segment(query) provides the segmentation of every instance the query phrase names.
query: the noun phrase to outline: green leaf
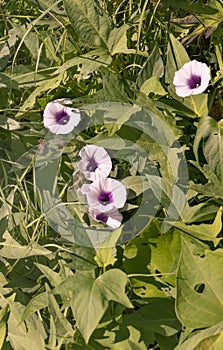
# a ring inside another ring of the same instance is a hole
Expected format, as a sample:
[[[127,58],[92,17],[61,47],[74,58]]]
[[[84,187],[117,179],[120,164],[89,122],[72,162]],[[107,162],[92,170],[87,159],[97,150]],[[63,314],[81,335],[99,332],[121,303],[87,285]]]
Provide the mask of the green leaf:
[[[61,283],[64,278],[68,276],[72,276],[74,274],[68,268],[64,268],[64,270],[61,268],[60,272],[56,272],[54,271],[50,268],[49,267],[39,263],[37,263],[35,264],[49,281],[52,285],[52,286],[56,287]]]
[[[17,89],[18,89],[18,83],[14,80],[5,74],[1,73],[0,74],[0,88]]]
[[[211,349],[215,348],[215,344],[216,344],[215,340],[219,338],[221,338],[217,336],[213,336],[209,338],[207,338],[200,343],[195,349],[198,350],[202,350]],[[218,349],[222,349],[222,345],[221,343],[221,348]]]
[[[135,274],[137,273],[142,274],[149,273],[148,269],[147,267],[150,261],[151,257],[151,249],[148,240],[148,229],[147,232],[142,233],[127,243],[124,250],[124,267],[128,274]],[[156,233],[156,223],[152,222],[150,228],[151,232],[154,232],[154,237],[158,236],[159,232],[158,229]]]
[[[168,283],[174,287],[176,283],[176,276],[175,272],[177,265],[179,257],[180,251],[180,234],[173,230],[166,232],[166,233],[150,239],[151,258],[150,262],[147,267],[153,274],[157,273],[158,274],[160,273],[159,277],[164,283]]]
[[[208,183],[204,185],[200,184],[193,184],[189,187],[194,190],[198,193],[202,194],[203,196],[207,196],[212,198],[221,199],[223,198],[223,185],[217,185],[212,183]]]
[[[23,321],[28,318],[36,312],[43,308],[47,307],[47,297],[46,292],[45,292],[38,294],[32,298],[28,304],[25,308],[21,316],[21,320]]]
[[[222,121],[218,121],[220,122],[216,123],[216,128],[214,133],[210,133],[208,139],[205,144],[204,148],[204,152],[205,158],[206,158],[209,165],[217,176],[222,182],[223,174],[223,125]]]
[[[104,11],[102,7],[99,7],[97,3],[93,0],[65,0],[64,2],[66,11],[68,16],[75,31],[81,39],[88,47],[95,48],[101,48],[107,51],[107,56],[108,58],[116,54],[121,53],[136,53],[136,50],[132,49],[128,49],[127,44],[127,36],[126,34],[129,27],[127,24],[125,24],[118,28],[114,28],[114,24],[112,23],[111,19],[106,11]]]
[[[127,275],[122,271],[117,269],[111,269],[113,270],[109,270],[102,275],[97,278],[97,282],[104,296],[108,301],[112,300],[123,305],[128,308],[132,308],[133,307],[127,296],[125,292],[125,287],[129,282]]]
[[[46,91],[48,90],[52,90],[59,86],[63,78],[63,74],[60,74],[54,78],[46,79],[42,82],[38,84],[40,85],[33,91],[32,92],[20,108],[20,112],[18,112],[17,116],[20,116],[21,113],[23,113],[35,105],[36,99],[41,93]]]
[[[199,161],[198,154],[199,146],[202,140],[203,140],[209,136],[212,132],[215,132],[217,122],[212,118],[208,116],[203,116],[205,117],[201,118],[198,124],[193,146],[193,150],[197,161]]]
[[[7,130],[16,130],[21,129],[20,123],[13,119],[12,118],[2,117],[1,122],[0,120],[1,126],[1,127]]]
[[[10,302],[10,313],[8,321],[8,338],[14,350],[25,350],[29,349],[36,350],[45,350],[45,344],[44,340],[46,337],[46,333],[41,321],[39,320],[35,314],[24,322],[21,322],[21,315],[23,312],[25,307],[21,304],[17,302]]]
[[[92,333],[97,326],[106,310],[108,306],[109,301],[112,300],[121,304],[129,308],[133,307],[125,293],[125,286],[128,282],[128,277],[120,270],[114,269],[106,272],[95,280],[93,273],[87,272],[76,272],[75,275],[65,280],[56,288],[55,293],[60,294],[70,291],[72,294],[70,305],[72,309],[76,322],[78,328],[82,334],[87,344]]]
[[[194,111],[197,117],[203,117],[208,115],[208,94],[201,93],[201,94],[196,95],[192,95],[189,97],[184,98],[183,104]]]
[[[93,0],[64,0],[64,4],[67,15],[70,20],[72,25],[74,29],[78,34],[82,41],[90,47],[94,48],[99,47],[103,48],[108,49],[108,41],[109,35],[112,29],[111,21],[108,15],[103,9],[98,7],[96,2]]]
[[[1,271],[0,274],[0,295],[4,295],[9,294],[12,290],[13,289],[9,288],[3,287],[7,285],[8,281],[5,276]]]
[[[49,190],[44,190],[44,186],[50,186],[52,187],[54,178],[56,173],[55,171],[57,164],[54,162],[49,162],[43,172],[39,167],[36,172],[38,181],[38,186],[43,189],[42,197],[43,209],[46,220],[50,223],[51,227],[59,233],[61,237],[67,241],[73,242],[73,244],[75,240],[76,242],[88,246],[92,245],[82,224],[78,225],[78,221],[75,222],[75,220],[72,212],[67,206],[63,205],[57,207],[58,203],[58,199],[52,196]],[[74,232],[74,227],[76,222],[76,231]],[[46,178],[45,174],[49,174]],[[51,190],[53,188],[47,187]],[[74,233],[76,234],[74,238]],[[66,217],[66,220],[63,218]]]
[[[129,101],[127,94],[126,94],[124,85],[121,80],[119,80],[115,74],[114,74],[109,70],[102,66],[100,68],[100,72],[102,73],[103,87],[103,88],[99,90],[94,94],[91,96],[85,96],[78,98],[74,99],[74,102],[81,104],[89,104],[107,102],[121,102],[128,103]]]
[[[122,81],[117,78],[117,75],[114,74],[109,70],[101,66],[100,71],[102,73],[103,79],[103,89],[98,91],[101,92],[102,96],[106,96],[106,100],[103,99],[102,102],[108,101],[109,102],[123,102],[128,103],[129,101],[128,97],[125,91],[124,85],[123,85]],[[97,95],[97,94],[98,93],[94,94]],[[101,101],[96,101],[99,102]]]
[[[1,202],[3,202],[3,203],[0,209],[0,219],[1,221],[4,217],[8,217],[10,215],[13,203],[16,190],[14,187],[9,193],[6,199],[1,198]]]
[[[99,109],[103,109],[104,113],[103,120],[106,125],[106,127],[108,131],[108,135],[111,136],[115,137],[117,140],[118,136],[114,134],[126,123],[130,120],[133,115],[141,111],[141,107],[134,105],[127,104],[121,103],[110,103],[112,104],[107,103],[105,105],[101,104],[99,105]],[[122,138],[120,138],[120,141],[122,141]],[[121,150],[124,147],[120,147]]]
[[[146,110],[146,116],[148,119],[148,115],[152,117],[153,122],[156,126],[159,131],[162,130],[162,132],[165,136],[165,140],[162,140],[164,141],[159,144],[166,144],[167,141],[170,144],[180,137],[182,133],[182,132],[176,124],[176,120],[171,116],[166,116],[155,106],[154,101],[140,92],[137,95],[136,104]],[[148,124],[148,130],[144,128],[148,135],[150,135],[149,129],[150,127]],[[138,120],[137,123],[141,123]],[[146,121],[146,119],[143,120]],[[157,139],[157,137],[154,138]]]
[[[181,222],[177,222],[173,225],[182,231],[187,233],[198,239],[204,240],[207,241],[211,241],[213,242],[215,246],[217,246],[221,239],[221,237],[217,238],[218,234],[221,232],[222,226],[222,206],[218,211],[215,218],[214,222],[211,224],[190,225],[188,225],[184,224],[186,223]]]
[[[190,160],[190,163],[195,166],[195,167],[201,171],[208,181],[209,182],[204,185],[208,185],[210,184],[215,185],[220,187],[221,185],[221,184],[218,178],[211,168],[208,164],[204,164],[202,168],[196,161],[194,161]],[[191,180],[190,184],[190,188],[191,187],[193,183]]]
[[[142,109],[140,106],[123,103],[119,102],[120,103],[110,103],[112,104],[107,103],[103,105],[99,105],[99,111],[101,108],[106,112],[103,116],[103,121],[105,124],[108,131],[108,136],[113,136],[114,140],[120,138],[120,151],[119,153],[120,159],[125,159],[125,157],[123,158],[121,153],[127,149],[132,147],[132,143],[125,140],[124,141],[125,137],[122,137],[122,131],[121,133],[121,137],[116,133],[123,128],[124,134],[127,128],[128,132],[128,124],[132,124],[132,119],[139,113],[143,113]],[[136,138],[136,134],[141,134],[139,130],[135,133],[131,135]],[[121,147],[121,142],[125,142],[125,147]],[[148,157],[144,151],[145,158],[149,158]],[[132,154],[134,151],[128,151]]]
[[[188,8],[188,3],[183,0],[178,0],[177,2],[174,0],[168,0],[168,5],[174,8],[178,9],[183,9],[187,11],[188,11],[189,8],[191,13],[204,14],[209,14],[214,15],[212,14],[216,13],[216,9],[212,6],[210,6],[207,4],[202,1],[204,0],[199,0],[195,2],[191,2],[189,5],[191,6]],[[210,3],[212,3],[211,1]]]
[[[17,33],[12,29],[11,31],[10,29],[10,34],[7,40],[3,41],[4,40],[1,40],[0,47],[0,70],[2,71],[7,65],[9,61],[9,59],[13,51],[13,49],[15,45],[18,38],[17,35]]]
[[[222,349],[223,339],[223,330],[221,333],[214,342],[210,349],[211,350],[220,350]],[[205,350],[204,346],[205,346],[205,343],[203,346],[203,342],[202,344],[203,348],[199,348],[196,350],[200,350],[204,349]],[[213,338],[215,338],[214,336]]]
[[[43,84],[45,80],[48,79],[49,75],[55,71],[55,67],[42,69],[35,71],[32,66],[24,65],[21,65],[23,64],[13,67],[13,73],[9,76],[18,83],[20,88],[24,88],[29,87],[34,88],[32,87],[36,87],[42,82]]]
[[[130,325],[139,330],[144,329],[149,332],[154,332],[160,334],[164,336],[169,336],[173,335],[177,333],[181,330],[181,325],[176,316],[174,309],[174,299],[168,299],[152,298],[149,300],[149,304],[142,307],[138,310],[131,314],[126,316],[123,321],[122,326]]]
[[[0,348],[1,350],[4,344],[7,331],[7,325],[6,323],[8,315],[8,305],[7,305],[2,309],[0,311]]]
[[[101,267],[105,268],[110,265],[114,265],[115,261],[116,263],[117,258],[115,258],[116,252],[116,248],[114,247],[107,247],[103,248],[99,247],[97,251],[97,255],[95,256],[95,260],[98,266]]]
[[[72,340],[74,334],[74,330],[69,322],[62,313],[56,300],[54,296],[50,291],[48,287],[47,289],[48,289],[46,293],[47,294],[48,308],[50,316],[53,317],[55,323],[56,337],[58,342],[62,344],[66,343],[70,340]]]
[[[79,70],[79,74],[80,78],[86,79],[90,73],[94,72],[94,71],[99,69],[100,66],[109,66],[112,60],[105,49],[96,49],[80,56],[75,57],[68,60],[53,73],[57,75],[58,74],[66,72],[68,69],[73,67],[74,66],[80,66]]]
[[[145,344],[141,339],[141,335],[140,332],[131,325],[127,327],[130,334],[128,339],[120,342],[115,343],[110,345],[110,349],[113,350],[146,350],[147,348]]]
[[[165,72],[165,80],[167,84],[172,84],[175,72],[178,70],[186,63],[190,60],[188,55],[182,44],[172,35],[174,34],[170,34],[167,52],[167,62]]]
[[[143,334],[139,332],[139,330],[132,326],[122,327],[121,323],[120,325],[113,327],[111,331],[109,326],[103,329],[99,329],[95,331],[93,336],[88,345],[81,344],[77,348],[79,350],[102,350],[106,349],[117,350],[123,349],[128,350],[146,350],[147,348],[146,344],[150,343],[150,339],[152,344],[155,340],[153,334],[149,333]],[[76,344],[76,342],[72,348],[76,350]],[[103,336],[101,335],[103,331]]]
[[[174,350],[203,350],[207,350],[205,349],[212,350],[221,350],[222,348],[222,343],[221,341],[221,348],[216,348],[208,347],[212,344],[216,342],[214,341],[218,342],[218,337],[222,341],[222,334],[223,326],[223,322],[218,323],[220,324],[215,325],[204,330],[199,331],[197,334],[193,335],[188,339],[181,344],[178,345]],[[209,342],[209,346],[208,346],[207,342]],[[199,347],[203,345],[203,348]],[[219,334],[221,334],[220,338]],[[211,344],[210,343],[211,340]]]
[[[52,258],[52,252],[43,247],[34,241],[29,243],[28,245],[20,245],[17,241],[12,238],[8,231],[5,231],[4,235],[3,233],[4,242],[0,242],[0,247],[3,246],[0,250],[1,256],[13,259],[18,259],[31,256],[40,255],[48,256],[49,259]]]
[[[13,28],[14,32],[18,34],[19,39],[24,40],[24,43],[35,61],[37,58],[38,52],[39,40],[35,32],[29,31],[27,35],[26,31],[27,33],[27,27],[25,24],[21,25],[17,22],[18,23],[13,23]]]
[[[216,120],[208,116],[206,116],[200,120],[198,126],[193,148],[196,159],[198,162],[198,152],[201,141],[203,141],[203,150],[204,154],[209,166],[212,170],[217,176],[221,183],[223,176],[223,156],[222,158],[223,150],[223,126],[222,121],[217,122]]]
[[[142,298],[161,297],[161,298],[166,296],[161,288],[165,286],[160,282],[156,281],[155,277],[151,276],[151,272],[148,268],[151,261],[151,250],[153,245],[153,241],[160,233],[160,228],[158,224],[154,220],[144,232],[127,243],[124,252],[124,266],[125,270],[131,278],[131,286],[134,293]]]
[[[200,222],[214,219],[218,210],[219,210],[219,205],[216,204],[211,201],[205,201],[207,202],[196,204],[198,205],[190,206],[186,201],[184,209],[181,215],[183,222],[188,223],[196,222]],[[206,187],[208,186],[207,184]]]
[[[219,249],[212,251],[207,250],[202,254],[196,253],[196,245],[182,238],[181,254],[177,276],[177,289],[176,310],[179,320],[185,325],[192,328],[201,328],[208,327],[221,322],[223,313],[223,272],[222,268],[223,258],[223,250]]]
[[[152,52],[145,62],[137,78],[137,84],[140,88],[144,82],[150,78],[155,76],[156,77],[160,78],[163,76],[164,72],[164,67],[162,59],[160,55],[158,46],[156,46],[153,50]]]
[[[56,332],[56,328],[54,319],[50,314],[50,325],[49,338],[47,346],[48,346],[48,349],[56,349],[54,350],[58,349],[56,347],[57,341]],[[61,341],[61,338],[58,345],[58,348],[59,346],[60,348],[63,343],[63,338]],[[61,342],[62,341],[62,344]]]
[[[146,182],[146,177],[140,176],[128,176],[122,180],[122,182],[126,187],[129,191],[130,190],[134,191],[136,195],[137,196],[150,187],[150,183],[147,182],[147,185]],[[131,195],[129,193],[128,197],[129,199]],[[135,195],[132,196],[134,199]],[[148,187],[146,189],[146,184]]]
[[[178,336],[179,335],[175,334],[172,336],[166,337],[161,335],[157,333],[156,334],[156,340],[159,345],[160,350],[171,350],[175,349],[175,348],[179,342]]]
[[[156,95],[163,96],[167,94],[167,93],[160,82],[158,77],[154,76],[152,76],[152,77],[144,81],[140,89],[140,91],[144,93],[146,95],[150,95],[148,94],[152,93]]]
[[[69,248],[69,252],[63,252],[63,250],[60,254],[65,260],[67,259],[70,261],[65,265],[72,269],[84,271],[94,270],[97,266],[94,259],[96,254],[95,250],[89,247],[73,245],[73,246]]]
[[[127,31],[129,27],[129,26],[125,24],[118,28],[113,28],[111,32],[110,33],[108,40],[108,44],[110,55],[113,56],[116,54],[120,53],[124,53],[128,54],[132,53],[136,54],[136,50],[132,49],[128,49],[127,44]]]

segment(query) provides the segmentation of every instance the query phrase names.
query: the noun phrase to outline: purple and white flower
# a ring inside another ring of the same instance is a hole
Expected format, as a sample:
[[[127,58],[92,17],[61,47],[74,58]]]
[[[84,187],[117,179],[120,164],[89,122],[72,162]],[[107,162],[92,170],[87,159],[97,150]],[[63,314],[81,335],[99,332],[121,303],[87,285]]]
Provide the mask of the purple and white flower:
[[[67,106],[68,104],[72,104],[70,100],[63,98],[65,99],[61,99],[52,101],[47,104],[44,110],[43,117],[44,127],[54,134],[67,134],[71,132],[79,123],[81,119],[81,115],[79,110]]]
[[[126,202],[127,192],[125,186],[119,181],[98,174],[95,181],[90,184],[83,184],[79,192],[86,195],[87,201],[90,208],[96,210],[100,213],[105,213],[113,210],[118,208],[122,208]]]
[[[99,222],[103,222],[104,223],[112,229],[117,229],[121,225],[123,217],[121,213],[116,209],[105,213],[91,208],[89,208],[89,213],[91,217],[95,220]]]
[[[181,69],[175,72],[173,83],[175,86],[176,94],[181,97],[187,97],[187,96],[199,94],[205,91],[208,86],[210,79],[210,70],[206,64],[195,60],[185,63]]]
[[[93,145],[88,145],[84,147],[80,150],[79,154],[82,159],[77,163],[78,167],[83,174],[84,174],[85,178],[93,181],[96,179],[96,175],[100,173],[106,177],[107,176],[108,176],[112,168],[112,162],[110,157],[104,148]]]

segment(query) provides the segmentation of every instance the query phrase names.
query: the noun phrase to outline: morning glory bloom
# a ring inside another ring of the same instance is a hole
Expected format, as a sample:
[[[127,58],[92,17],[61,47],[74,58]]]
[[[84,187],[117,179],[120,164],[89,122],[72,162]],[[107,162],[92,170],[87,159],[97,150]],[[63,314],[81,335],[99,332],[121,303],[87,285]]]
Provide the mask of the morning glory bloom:
[[[97,210],[90,208],[89,211],[90,216],[95,220],[99,222],[103,222],[104,223],[112,229],[117,229],[121,224],[123,216],[122,215],[117,209],[104,213],[100,212]]]
[[[100,173],[106,177],[108,176],[112,168],[112,162],[110,157],[104,148],[93,145],[86,145],[88,146],[84,146],[80,151],[79,154],[82,159],[77,163],[78,167],[83,174],[84,174],[85,178],[94,181],[96,178],[96,173]]]
[[[199,94],[205,91],[208,86],[210,79],[210,70],[206,64],[195,60],[185,63],[181,69],[175,72],[173,83],[175,86],[176,94],[181,97],[187,97],[187,96]]]
[[[55,100],[47,104],[44,110],[43,117],[44,127],[54,134],[67,134],[71,132],[74,128],[74,127],[78,125],[81,119],[81,115],[79,110],[66,106],[72,102],[65,98],[63,99]]]
[[[100,213],[105,213],[113,210],[119,208],[123,207],[126,201],[127,193],[125,186],[121,182],[114,179],[108,178],[102,175],[97,173],[96,180],[89,184],[83,184],[79,191],[79,193],[85,194],[88,204],[90,208],[96,210]]]

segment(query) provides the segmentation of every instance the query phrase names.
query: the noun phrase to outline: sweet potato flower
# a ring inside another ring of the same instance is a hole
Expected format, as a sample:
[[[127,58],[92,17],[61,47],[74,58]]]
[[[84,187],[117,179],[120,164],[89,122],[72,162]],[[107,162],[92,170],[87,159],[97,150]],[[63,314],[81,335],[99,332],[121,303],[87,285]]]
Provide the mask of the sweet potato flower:
[[[100,173],[106,177],[107,176],[108,176],[112,168],[112,162],[110,157],[104,148],[93,145],[88,145],[84,147],[80,150],[79,154],[82,159],[78,162],[78,167],[83,174],[84,174],[85,178],[94,181],[96,178],[96,173]]]
[[[126,201],[127,193],[125,186],[119,181],[114,179],[105,177],[101,174],[97,174],[96,180],[89,184],[83,184],[79,191],[86,196],[87,201],[90,208],[96,210],[100,213],[105,213],[123,207]]]
[[[210,79],[210,70],[206,64],[195,60],[185,63],[181,69],[175,72],[173,83],[175,86],[176,94],[181,97],[187,97],[187,96],[199,94],[205,91],[208,86]]]
[[[81,119],[81,114],[79,110],[66,106],[72,102],[66,99],[60,99],[49,102],[46,106],[44,110],[43,117],[44,127],[54,134],[67,134],[71,132],[79,123]]]

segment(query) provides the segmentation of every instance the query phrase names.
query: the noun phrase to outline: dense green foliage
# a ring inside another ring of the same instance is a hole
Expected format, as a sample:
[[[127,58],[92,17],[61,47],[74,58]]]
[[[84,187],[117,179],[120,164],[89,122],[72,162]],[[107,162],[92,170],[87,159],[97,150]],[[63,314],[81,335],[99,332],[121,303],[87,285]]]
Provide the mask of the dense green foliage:
[[[222,236],[223,170],[223,46],[223,13],[222,0],[57,0],[0,0],[0,112],[0,349],[7,350],[73,350],[153,350],[217,350],[223,347],[223,249]],[[52,226],[44,214],[44,204],[49,203],[48,192],[39,193],[36,159],[43,165],[45,161],[44,144],[50,135],[43,125],[43,110],[49,101],[66,97],[72,101],[74,108],[78,108],[93,121],[79,131],[77,137],[69,138],[57,162],[50,161],[45,170],[42,189],[52,190],[53,182],[57,184],[57,196],[80,222],[86,215],[74,194],[77,180],[73,175],[80,147],[86,144],[97,144],[111,150],[114,157],[112,176],[123,180],[129,192],[128,202],[123,215],[126,222],[133,216],[141,219],[137,234],[133,235],[121,228],[115,231],[108,242],[100,247],[85,243],[77,244],[62,218],[63,210],[55,220],[57,227]],[[194,59],[207,64],[211,72],[211,79],[208,89],[203,93],[183,98],[177,95],[173,83],[174,74],[187,62]],[[148,212],[146,206],[152,193],[159,204],[154,201],[155,212]],[[147,154],[151,163],[156,165],[157,172],[146,172]],[[119,239],[128,233],[127,239]]]

